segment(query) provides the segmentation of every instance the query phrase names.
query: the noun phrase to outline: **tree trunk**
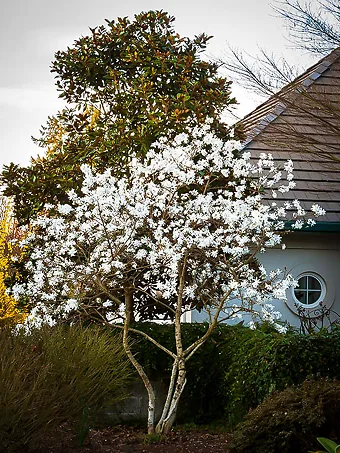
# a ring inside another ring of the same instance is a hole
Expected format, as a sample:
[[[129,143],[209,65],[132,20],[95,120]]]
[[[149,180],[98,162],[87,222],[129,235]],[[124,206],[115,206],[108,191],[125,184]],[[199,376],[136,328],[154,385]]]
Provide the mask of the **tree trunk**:
[[[173,365],[172,373],[167,398],[161,418],[158,423],[156,428],[156,432],[162,434],[169,434],[175,420],[180,397],[184,388],[186,381],[186,373],[181,331],[181,325],[182,303],[184,283],[184,278],[187,260],[185,256],[182,268],[179,271],[180,279],[178,292],[177,305],[175,317],[175,330],[176,352],[177,355]]]
[[[134,312],[133,299],[133,292],[131,288],[127,287],[124,290],[125,304],[126,316],[130,317],[129,318],[129,323],[132,322],[132,323],[135,322]]]
[[[183,391],[186,381],[186,375],[185,360],[183,352],[183,348],[181,330],[181,321],[183,297],[183,292],[185,280],[185,275],[187,263],[187,253],[184,257],[183,262],[178,268],[179,276],[179,282],[177,304],[174,322],[175,326],[176,358],[174,362],[170,384],[167,399],[164,407],[162,416],[156,428],[156,431],[161,434],[169,434],[175,420],[180,397]]]
[[[168,434],[172,427],[176,417],[178,406],[180,399],[182,393],[186,383],[186,372],[184,368],[180,373],[179,371],[176,381],[176,387],[170,383],[167,400],[164,406],[162,415],[156,427],[156,433],[161,434]]]
[[[123,346],[126,353],[129,359],[133,365],[135,367],[143,382],[148,394],[148,417],[147,424],[148,434],[153,434],[155,430],[155,393],[151,383],[143,368],[135,358],[130,348],[128,339],[129,325],[129,316],[127,311],[126,318],[124,323],[123,338]]]
[[[175,420],[180,399],[186,383],[186,378],[185,361],[183,360],[179,362],[179,367],[177,380],[175,389],[169,409],[166,417],[163,422],[162,431],[163,434],[167,434],[170,432]]]

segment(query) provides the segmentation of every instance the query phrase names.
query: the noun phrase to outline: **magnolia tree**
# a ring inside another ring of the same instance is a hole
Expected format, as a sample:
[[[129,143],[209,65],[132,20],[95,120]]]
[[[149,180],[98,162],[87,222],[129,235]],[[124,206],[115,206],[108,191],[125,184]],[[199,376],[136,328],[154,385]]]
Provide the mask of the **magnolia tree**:
[[[127,354],[143,381],[149,395],[148,432],[167,433],[173,424],[180,397],[186,382],[186,363],[204,343],[219,322],[249,314],[252,320],[265,319],[275,323],[280,316],[269,303],[273,298],[284,299],[287,288],[296,284],[290,275],[282,275],[279,270],[268,274],[255,258],[256,254],[281,243],[281,233],[287,220],[286,211],[293,211],[293,227],[299,228],[304,224],[298,217],[305,214],[297,201],[283,204],[263,202],[264,189],[269,187],[275,198],[276,192],[285,192],[294,187],[291,162],[287,162],[281,172],[276,168],[270,155],[263,154],[256,164],[251,163],[249,153],[238,154],[236,142],[224,143],[213,135],[207,126],[194,131],[193,136],[179,135],[171,147],[165,141],[157,143],[148,153],[143,162],[135,161],[130,164],[130,179],[118,179],[112,176],[110,171],[96,175],[87,167],[83,166],[84,180],[81,196],[72,191],[68,194],[72,204],[58,205],[58,215],[47,205],[46,212],[38,217],[33,227],[34,232],[23,243],[35,247],[25,268],[30,276],[28,283],[12,287],[15,297],[27,297],[33,307],[26,323],[26,328],[46,322],[50,324],[85,313],[115,327],[123,329],[123,343]],[[155,428],[155,394],[150,380],[130,350],[129,335],[130,331],[139,333],[171,357],[173,364],[168,392],[161,416]],[[169,350],[130,322],[134,314],[138,320],[139,310],[149,306],[157,307],[158,319],[165,319],[174,324],[176,350]],[[194,308],[205,309],[208,321],[206,332],[191,345],[183,345],[181,331],[181,320],[184,313]],[[316,214],[321,212],[318,207],[313,207]]]

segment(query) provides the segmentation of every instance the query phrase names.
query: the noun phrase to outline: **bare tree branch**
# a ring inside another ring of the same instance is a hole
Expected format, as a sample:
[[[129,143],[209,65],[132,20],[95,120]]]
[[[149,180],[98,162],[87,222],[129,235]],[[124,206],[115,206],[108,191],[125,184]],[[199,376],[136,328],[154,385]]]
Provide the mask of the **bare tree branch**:
[[[262,48],[259,49],[260,54],[254,57],[239,49],[229,46],[229,50],[224,55],[223,59],[218,60],[219,65],[226,69],[229,77],[236,83],[242,86],[248,90],[261,96],[266,97],[272,95],[287,84],[292,82],[298,75],[302,69],[291,65],[284,57],[277,59],[273,54],[269,54]]]
[[[340,45],[340,5],[338,0],[319,0],[315,1],[289,0],[278,0],[272,7],[286,22],[289,32],[290,40],[296,48],[320,55],[325,55]]]

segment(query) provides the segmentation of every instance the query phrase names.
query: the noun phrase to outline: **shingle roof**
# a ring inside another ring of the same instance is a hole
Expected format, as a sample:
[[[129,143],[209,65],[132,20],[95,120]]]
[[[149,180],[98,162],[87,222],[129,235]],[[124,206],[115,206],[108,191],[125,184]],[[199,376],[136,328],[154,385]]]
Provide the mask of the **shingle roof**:
[[[250,151],[254,158],[263,152],[270,152],[278,163],[291,159],[294,163],[296,188],[287,194],[282,194],[282,199],[299,199],[307,211],[315,201],[328,212],[322,220],[329,222],[340,222],[340,47],[329,55],[310,68],[300,76],[245,117],[241,122],[247,137],[244,143],[244,149]]]

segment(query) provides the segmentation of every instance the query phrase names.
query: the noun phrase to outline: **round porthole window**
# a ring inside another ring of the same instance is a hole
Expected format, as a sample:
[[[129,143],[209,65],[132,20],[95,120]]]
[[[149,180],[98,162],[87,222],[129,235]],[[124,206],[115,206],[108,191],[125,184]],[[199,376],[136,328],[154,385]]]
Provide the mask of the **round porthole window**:
[[[297,287],[293,289],[293,297],[298,304],[306,308],[312,308],[316,306],[325,299],[326,292],[326,288],[325,283],[321,277],[313,273],[305,273],[297,277],[298,285]]]

